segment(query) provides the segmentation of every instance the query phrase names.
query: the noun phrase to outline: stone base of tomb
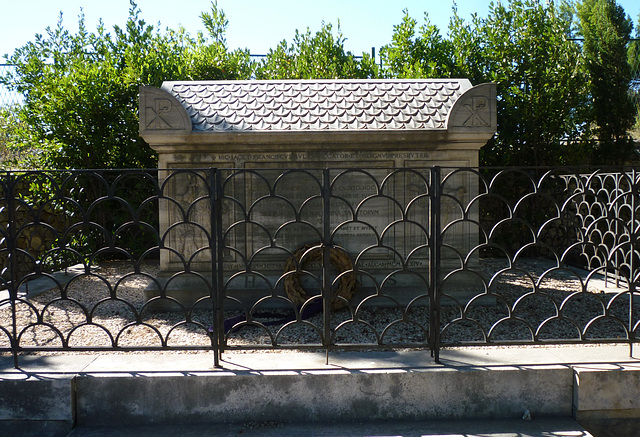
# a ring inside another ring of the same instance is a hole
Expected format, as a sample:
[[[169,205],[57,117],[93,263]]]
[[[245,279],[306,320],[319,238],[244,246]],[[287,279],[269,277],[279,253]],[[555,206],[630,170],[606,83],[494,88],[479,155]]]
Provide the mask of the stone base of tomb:
[[[160,271],[153,282],[148,285],[144,291],[144,301],[150,311],[161,312],[173,311],[208,310],[212,309],[212,303],[210,297],[210,292],[211,272],[181,273],[166,271]]]

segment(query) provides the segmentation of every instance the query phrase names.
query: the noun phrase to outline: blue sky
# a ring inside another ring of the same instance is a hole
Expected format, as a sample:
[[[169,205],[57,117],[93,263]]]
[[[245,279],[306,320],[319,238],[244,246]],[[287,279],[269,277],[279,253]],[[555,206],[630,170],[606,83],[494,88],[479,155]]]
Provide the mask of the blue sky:
[[[336,25],[339,19],[343,34],[347,39],[345,47],[356,54],[370,51],[372,46],[377,49],[390,41],[394,24],[400,23],[404,7],[421,23],[424,12],[428,12],[431,20],[445,34],[454,0],[326,0],[314,2],[297,0],[218,0],[218,6],[224,10],[229,20],[227,41],[230,48],[249,48],[252,54],[264,54],[283,39],[291,41],[296,29],[304,30],[308,27],[314,32],[319,29],[322,21]],[[94,30],[101,17],[109,30],[114,24],[122,25],[128,16],[129,0],[90,1],[86,0],[32,0],[28,1],[0,0],[0,57],[34,39],[35,33],[44,33],[47,26],[55,27],[60,10],[63,12],[65,27],[73,32],[77,29],[77,16],[83,7],[89,31]],[[176,28],[181,24],[192,34],[204,29],[198,14],[210,9],[211,0],[137,0],[144,19],[152,25],[160,22],[162,28]],[[487,16],[489,0],[457,0],[459,14],[466,19],[475,11],[481,16]],[[640,12],[640,2],[636,0],[617,0],[636,23]]]

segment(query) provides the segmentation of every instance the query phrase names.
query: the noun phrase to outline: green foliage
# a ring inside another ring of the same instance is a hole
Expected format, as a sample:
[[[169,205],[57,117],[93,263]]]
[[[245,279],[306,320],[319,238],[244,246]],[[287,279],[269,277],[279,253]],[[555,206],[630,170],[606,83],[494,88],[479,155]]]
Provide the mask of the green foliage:
[[[574,20],[575,6],[571,0],[557,4],[552,0],[508,0],[491,4],[487,18],[472,15],[469,22],[458,16],[455,4],[447,35],[443,36],[425,12],[421,26],[405,11],[401,22],[395,26],[391,42],[379,50],[386,68],[378,67],[368,53],[359,58],[345,50],[339,23],[335,35],[332,25],[323,23],[317,33],[296,31],[291,44],[284,39],[259,62],[251,62],[248,50],[228,50],[225,34],[230,21],[214,0],[209,11],[199,14],[207,34],[190,35],[183,28],[161,31],[146,24],[133,0],[127,24],[108,33],[101,23],[93,33],[86,29],[83,16],[79,16],[77,33],[70,33],[61,23],[16,51],[8,61],[18,65],[15,73],[0,80],[24,95],[25,105],[0,113],[0,146],[5,152],[5,166],[59,168],[107,168],[156,167],[156,155],[138,135],[137,95],[139,85],[159,86],[166,80],[365,78],[387,77],[400,78],[468,77],[473,84],[496,82],[498,91],[498,133],[480,152],[483,165],[545,165],[626,162],[633,145],[626,135],[639,109],[630,110],[629,85],[631,70],[640,73],[640,44],[627,42],[631,31],[631,22],[614,0],[585,0],[577,7],[579,22]],[[573,38],[577,29],[585,37],[584,47]]]
[[[399,78],[429,78],[456,77],[459,71],[454,62],[454,48],[451,40],[445,39],[441,36],[438,28],[430,23],[427,12],[424,17],[425,21],[420,29],[420,33],[417,37],[415,31],[417,21],[409,16],[407,8],[405,9],[403,19],[399,25],[395,25],[392,39],[392,43],[381,48],[381,56],[387,67],[387,75]]]
[[[288,44],[286,40],[281,41],[276,48],[269,51],[266,57],[257,68],[256,79],[303,79],[324,78],[328,79],[345,78],[369,78],[378,76],[378,69],[370,55],[364,54],[360,61],[350,52],[345,52],[344,45],[344,39],[338,25],[337,37],[334,37],[331,24],[327,24],[323,22],[320,30],[314,36],[308,28],[305,33],[300,33],[297,29],[292,44]]]
[[[492,3],[486,20],[473,15],[471,25],[464,22],[455,11],[450,26],[453,44],[457,49],[455,63],[473,82],[496,82],[498,94],[498,133],[481,151],[482,163],[489,165],[543,165],[572,164],[581,159],[585,153],[577,153],[563,145],[578,137],[585,123],[582,108],[588,105],[584,85],[586,78],[579,66],[580,48],[570,37],[571,22],[567,16],[561,13],[553,1],[545,2],[537,0],[511,0],[508,4]]]
[[[505,2],[491,3],[488,16],[484,19],[475,14],[467,21],[461,18],[454,7],[447,38],[442,37],[436,28],[430,24],[427,13],[420,31],[416,32],[417,23],[405,10],[402,22],[394,27],[393,42],[383,48],[382,53],[388,67],[384,75],[404,78],[433,77],[468,77],[472,83],[493,82],[497,84],[498,132],[481,151],[481,162],[485,165],[551,165],[624,162],[631,157],[632,143],[627,140],[626,133],[630,127],[628,113],[629,79],[613,83],[627,65],[621,53],[629,53],[639,64],[636,45],[626,50],[622,29],[624,13],[612,0],[587,0],[580,18],[588,24],[589,16],[598,24],[598,32],[609,31],[596,39],[599,44],[583,48],[573,37],[576,27],[573,3],[536,0],[509,0]],[[594,92],[595,83],[600,84],[599,93]]]
[[[587,78],[580,66],[580,47],[571,39],[572,23],[571,8],[564,3],[558,8],[553,1],[527,0],[511,0],[506,3],[492,3],[487,18],[481,18],[475,13],[469,22],[461,18],[454,7],[447,38],[443,38],[435,27],[431,25],[427,14],[418,36],[416,32],[417,22],[409,16],[406,10],[402,22],[394,27],[393,42],[383,49],[383,57],[388,65],[388,75],[395,77],[467,77],[473,83],[493,82],[497,84],[498,133],[481,151],[481,162],[485,165],[548,165],[581,163],[589,159],[589,146],[573,147],[575,139],[581,138],[588,123],[587,115],[583,109],[588,106]]]
[[[640,80],[640,19],[640,13],[638,17],[638,22],[636,26],[635,33],[635,40],[631,41],[628,46],[628,63],[629,63],[633,79]]]
[[[635,102],[636,112],[636,120],[632,131],[632,135],[637,142],[640,142],[640,14],[639,14],[636,28],[635,39],[629,46],[629,63],[631,67],[632,77],[632,96]]]
[[[212,1],[211,6],[211,12],[201,12],[200,17],[205,27],[213,39],[217,46],[226,46],[226,40],[225,33],[229,23],[223,10],[217,8],[217,3]]]
[[[35,40],[16,50],[9,62],[17,65],[14,75],[2,79],[4,83],[23,94],[25,103],[19,114],[20,120],[29,126],[35,142],[42,147],[38,156],[41,167],[66,169],[75,168],[125,168],[156,167],[156,154],[138,135],[138,89],[140,85],[160,86],[164,80],[235,79],[248,77],[251,72],[248,51],[228,52],[223,39],[227,19],[218,10],[214,1],[211,14],[201,14],[213,42],[200,33],[194,38],[182,29],[159,32],[140,18],[140,11],[133,1],[125,28],[115,26],[112,33],[108,33],[102,22],[93,33],[86,29],[84,15],[79,16],[77,33],[70,33],[63,25],[61,15],[56,28],[47,28],[46,35],[36,35]]]
[[[213,80],[222,79],[229,80],[250,78],[253,74],[254,67],[250,60],[249,49],[229,51],[226,42],[225,34],[228,26],[228,20],[223,10],[218,9],[216,1],[211,1],[211,12],[204,12],[199,14],[212,42],[199,31],[195,39],[186,38],[188,45],[187,49],[184,53],[186,68],[185,74],[177,79],[184,80]]]
[[[596,125],[596,135],[600,141],[596,150],[598,161],[605,162],[623,163],[629,158],[633,147],[627,132],[633,126],[637,112],[630,95],[631,68],[628,61],[629,52],[628,45],[632,30],[632,23],[622,8],[613,0],[584,0],[576,7],[580,21],[580,31],[584,39],[584,56],[587,70],[589,74],[589,92],[593,100],[591,108]]]
[[[8,170],[20,168],[25,169],[37,168],[34,158],[43,147],[43,145],[38,146],[38,141],[35,134],[28,124],[21,118],[21,109],[19,105],[5,107],[0,107],[0,168],[4,170]]]

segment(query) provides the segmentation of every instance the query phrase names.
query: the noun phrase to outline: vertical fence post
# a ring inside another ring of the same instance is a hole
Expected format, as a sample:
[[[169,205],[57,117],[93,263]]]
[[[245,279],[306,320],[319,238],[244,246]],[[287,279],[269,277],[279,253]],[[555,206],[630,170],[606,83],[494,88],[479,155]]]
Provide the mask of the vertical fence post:
[[[330,265],[331,236],[330,203],[331,199],[330,176],[330,172],[328,168],[323,168],[322,194],[322,201],[323,213],[322,222],[323,226],[322,243],[322,295],[323,317],[323,345],[325,348],[325,361],[328,365],[329,357],[329,350],[331,342],[331,313],[331,288]]]
[[[637,240],[638,242],[638,227],[636,222],[637,218],[636,211],[637,205],[636,198],[640,193],[638,189],[638,175],[635,170],[631,170],[631,195],[630,240],[629,279],[629,335],[630,357],[633,357],[633,349],[635,338],[635,334],[633,330],[635,324],[634,315],[634,309],[637,274],[638,276],[636,257],[638,254]]]
[[[429,264],[429,345],[431,352],[431,356],[434,357],[435,362],[439,363],[440,341],[440,293],[438,289],[439,285],[440,265],[441,231],[441,194],[440,196],[441,169],[439,166],[435,166],[430,169],[430,178],[431,182],[429,194],[430,201],[429,232],[429,245],[430,251]]]
[[[222,216],[221,212],[222,194],[222,183],[221,185],[219,170],[215,168],[210,168],[209,173],[210,217],[210,224],[211,274],[211,286],[210,295],[212,306],[214,362],[214,367],[220,367],[220,363],[224,338],[223,285],[223,259]]]
[[[614,183],[613,193],[607,192],[608,198],[607,200],[612,206],[613,211],[612,218],[607,218],[607,228],[611,231],[613,226],[613,231],[617,241],[620,237],[621,228],[619,222],[622,206],[614,202],[618,193],[624,189],[622,181],[630,176],[622,171],[619,173],[613,173],[612,176]],[[605,261],[605,286],[611,281],[614,282],[614,287],[620,287],[621,277],[619,267],[621,263],[619,251],[615,251],[613,255],[613,264],[608,256]],[[633,197],[635,190],[635,180],[629,181],[629,189]],[[634,233],[633,224],[632,220],[631,225],[630,233]],[[606,185],[606,174],[604,180]],[[609,273],[613,270],[613,274]],[[633,254],[633,248],[631,253]]]
[[[5,198],[7,205],[7,224],[5,237],[7,253],[8,285],[8,289],[10,301],[12,317],[12,330],[11,347],[15,369],[19,368],[18,354],[19,348],[17,341],[18,337],[16,302],[18,297],[18,293],[17,254],[16,241],[17,237],[16,230],[17,226],[15,212],[15,189],[14,185],[15,183],[13,175],[9,172],[5,172],[4,189],[5,187]]]

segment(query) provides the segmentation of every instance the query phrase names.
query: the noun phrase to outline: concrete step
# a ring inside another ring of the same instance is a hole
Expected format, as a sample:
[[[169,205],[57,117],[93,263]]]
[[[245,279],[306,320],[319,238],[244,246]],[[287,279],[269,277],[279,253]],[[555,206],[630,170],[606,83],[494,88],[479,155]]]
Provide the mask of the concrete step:
[[[228,433],[208,435],[282,435],[285,430],[307,425],[309,433],[295,435],[360,435],[440,435],[428,425],[456,426],[466,420],[481,420],[487,428],[480,435],[526,436],[563,434],[534,434],[536,424],[551,430],[552,420],[575,420],[588,429],[611,429],[612,420],[625,426],[640,418],[640,361],[629,357],[628,346],[573,346],[568,347],[468,348],[442,351],[441,363],[435,363],[427,351],[365,352],[330,353],[328,365],[323,353],[282,352],[272,353],[224,353],[221,369],[214,368],[211,353],[193,353],[38,355],[20,357],[20,369],[14,369],[11,356],[0,357],[0,421],[6,426],[39,427],[41,436],[57,436],[59,429],[76,432],[109,432],[113,427],[138,430],[130,435],[141,436],[150,425],[155,430],[181,429],[211,430]],[[381,424],[400,427],[403,433],[372,434]],[[457,431],[446,430],[445,435],[473,436],[474,429]],[[525,414],[532,416],[532,421],[521,420]],[[513,430],[498,427],[507,423]]]
[[[319,423],[248,422],[239,424],[212,424],[109,426],[96,427],[88,426],[80,426],[72,428],[41,423],[0,421],[0,435],[16,437],[120,437],[124,436],[147,437],[282,437],[375,437],[379,436],[416,437],[583,437],[599,437],[588,432],[571,418],[544,418],[525,421],[519,419],[443,421],[395,421],[373,422]],[[618,437],[632,436],[635,434],[614,434]]]
[[[546,418],[531,421],[517,420],[451,421],[387,421],[381,422],[305,423],[251,422],[240,424],[229,424],[225,425],[207,424],[180,426],[143,426],[123,428],[115,427],[92,428],[88,427],[79,427],[70,432],[69,437],[118,437],[126,435],[134,435],[138,437],[198,437],[202,436],[221,437],[359,437],[386,436],[411,437],[585,437],[593,436],[571,418]]]

